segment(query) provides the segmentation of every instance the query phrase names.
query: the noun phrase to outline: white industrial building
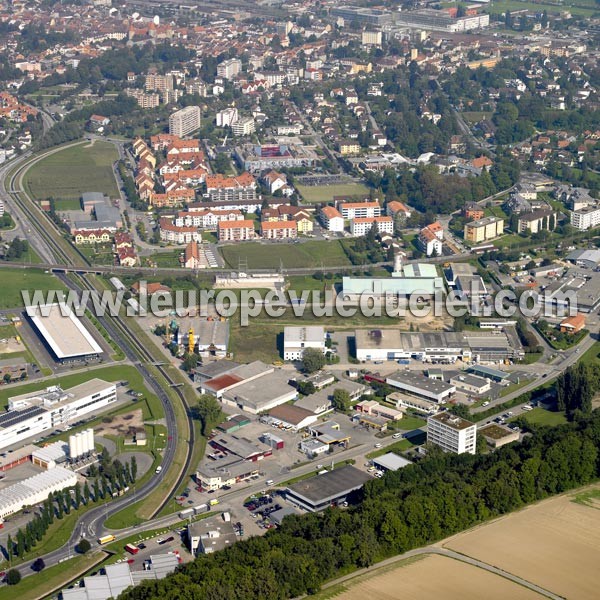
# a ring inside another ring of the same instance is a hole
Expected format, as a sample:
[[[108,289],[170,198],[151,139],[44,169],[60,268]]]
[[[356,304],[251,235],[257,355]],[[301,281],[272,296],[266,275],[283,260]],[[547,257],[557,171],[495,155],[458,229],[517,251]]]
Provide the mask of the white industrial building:
[[[312,348],[317,349],[324,353],[326,349],[325,342],[325,334],[324,327],[320,326],[288,326],[284,328],[284,347],[283,352],[284,356],[284,360],[302,360],[305,348]]]
[[[427,442],[432,443],[440,447],[446,452],[453,452],[458,454],[465,453],[475,454],[476,448],[476,442],[477,426],[473,423],[447,412],[443,412],[429,417],[427,421]]]
[[[51,386],[40,392],[35,392],[9,398],[8,411],[0,416],[0,449],[19,443],[28,438],[37,436],[44,432],[69,423],[79,419],[83,416],[102,409],[117,400],[116,385],[96,378],[65,391],[59,386]]]
[[[26,307],[26,313],[36,329],[57,360],[63,362],[74,360],[96,358],[104,352],[101,347],[68,305],[61,301],[53,304]]]
[[[0,491],[0,520],[21,510],[22,508],[35,505],[46,500],[49,494],[67,488],[75,486],[77,482],[77,477],[75,473],[62,467],[56,467],[33,476],[20,482],[10,486]]]
[[[385,378],[387,384],[404,391],[422,397],[430,399],[438,403],[442,403],[448,401],[456,391],[455,386],[439,380],[426,377],[422,374],[409,371],[398,371]]]

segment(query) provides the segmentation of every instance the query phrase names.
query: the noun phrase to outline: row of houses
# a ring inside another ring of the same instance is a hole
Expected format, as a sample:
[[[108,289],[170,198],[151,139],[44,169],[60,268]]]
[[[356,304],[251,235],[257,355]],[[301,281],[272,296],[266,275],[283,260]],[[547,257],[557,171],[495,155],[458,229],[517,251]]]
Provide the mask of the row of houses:
[[[80,230],[74,230],[72,233],[74,241],[76,245],[89,245],[108,244],[113,242],[113,249],[115,256],[116,263],[120,266],[126,266],[131,267],[139,265],[139,258],[136,252],[133,240],[130,234],[126,232],[116,232],[106,229],[84,229]]]

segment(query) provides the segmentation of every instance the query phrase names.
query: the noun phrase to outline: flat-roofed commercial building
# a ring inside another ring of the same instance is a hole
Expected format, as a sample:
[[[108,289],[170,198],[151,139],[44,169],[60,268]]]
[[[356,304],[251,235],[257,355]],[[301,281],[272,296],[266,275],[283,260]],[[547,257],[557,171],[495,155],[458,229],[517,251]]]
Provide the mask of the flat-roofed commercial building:
[[[323,326],[286,326],[284,329],[284,339],[283,350],[284,360],[302,360],[305,348],[311,348],[316,349],[324,353],[326,348],[325,345],[325,331]]]
[[[432,443],[440,447],[446,452],[453,452],[458,454],[465,453],[475,454],[476,448],[476,443],[477,427],[474,423],[447,412],[443,412],[428,418],[427,425],[427,442]]]
[[[28,438],[79,419],[84,415],[97,411],[116,401],[116,385],[99,379],[93,379],[87,382],[64,391],[58,386],[51,386],[42,391],[35,392],[9,398],[8,405],[8,411],[0,416],[0,449],[20,442]]]
[[[490,380],[474,375],[464,373],[450,379],[450,383],[456,386],[457,389],[476,395],[481,395],[489,391],[491,387]]]
[[[53,304],[26,307],[26,313],[47,346],[58,361],[65,362],[84,359],[86,360],[98,358],[104,351],[80,320],[64,302]]]
[[[519,440],[520,436],[519,431],[514,431],[504,425],[500,425],[493,423],[487,425],[478,429],[478,435],[482,435],[485,439],[489,446],[495,449],[505,445]]]
[[[433,400],[439,403],[445,402],[451,398],[456,391],[455,386],[439,380],[428,378],[421,374],[408,371],[398,371],[386,377],[386,383],[392,386],[415,395]]]
[[[291,485],[285,491],[286,500],[313,513],[345,501],[352,492],[361,488],[371,477],[366,473],[349,465],[321,474]]]
[[[426,399],[408,395],[398,392],[394,392],[386,397],[386,401],[395,403],[397,409],[410,409],[419,413],[427,416],[435,414],[440,411],[440,406],[435,402]]]

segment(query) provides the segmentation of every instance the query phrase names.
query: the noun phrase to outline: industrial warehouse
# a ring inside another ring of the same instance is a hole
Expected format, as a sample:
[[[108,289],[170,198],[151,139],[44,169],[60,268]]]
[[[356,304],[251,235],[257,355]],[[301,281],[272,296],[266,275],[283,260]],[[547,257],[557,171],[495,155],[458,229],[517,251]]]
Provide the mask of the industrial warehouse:
[[[58,303],[38,306],[29,306],[25,308],[27,316],[56,360],[60,362],[69,362],[79,360],[90,360],[99,358],[103,351],[92,335],[85,327],[81,321],[63,301]]]
[[[508,359],[521,359],[524,355],[523,349],[513,328],[506,328],[502,331],[452,332],[439,332],[425,333],[403,332],[395,329],[355,330],[356,358],[361,361],[376,360],[416,359],[425,362],[438,362],[453,363],[460,359],[470,362],[501,362]]]
[[[116,385],[96,378],[65,391],[59,386],[51,386],[42,391],[35,392],[9,398],[8,405],[8,411],[0,416],[0,450],[60,426],[64,426],[88,414],[103,408],[117,400]]]

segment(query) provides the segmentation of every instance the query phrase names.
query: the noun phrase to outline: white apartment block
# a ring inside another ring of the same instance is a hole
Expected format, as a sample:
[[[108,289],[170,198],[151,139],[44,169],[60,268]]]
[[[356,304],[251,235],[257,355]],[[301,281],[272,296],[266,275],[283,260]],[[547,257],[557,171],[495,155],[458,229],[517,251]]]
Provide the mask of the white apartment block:
[[[250,135],[255,132],[256,126],[254,119],[251,117],[243,117],[232,124],[232,131],[235,136],[245,136]]]
[[[348,220],[358,218],[379,217],[381,214],[381,208],[378,202],[370,202],[356,202],[355,203],[347,202],[338,204],[338,209],[341,213],[343,218]]]
[[[459,454],[466,453],[475,454],[476,448],[476,441],[477,427],[474,423],[456,416],[447,411],[429,417],[427,421],[427,442],[434,444],[440,447],[446,452],[451,452]]]
[[[392,235],[394,230],[394,222],[391,216],[381,216],[379,217],[375,217],[353,218],[351,224],[351,232],[353,236],[363,236],[370,232],[373,226],[376,224],[379,233],[387,233]]]
[[[326,206],[322,208],[320,215],[322,223],[327,230],[333,232],[344,232],[344,219],[339,211],[335,208],[331,206]]]
[[[254,239],[254,222],[251,220],[241,220],[237,221],[220,221],[217,228],[219,241],[244,241]]]
[[[229,127],[238,121],[239,118],[238,109],[234,107],[230,107],[221,111],[217,112],[216,117],[216,127]]]
[[[239,59],[231,58],[233,59],[226,60],[222,62],[217,65],[217,76],[226,79],[230,79],[234,77],[241,72],[242,68],[242,64]]]
[[[310,348],[317,349],[324,353],[326,349],[325,342],[325,334],[324,327],[318,326],[308,326],[304,327],[290,326],[284,327],[284,346],[283,350],[284,356],[284,360],[301,360],[305,349]]]
[[[169,118],[169,133],[172,135],[176,135],[179,137],[184,137],[200,128],[201,124],[201,110],[199,106],[188,106],[171,114]]]
[[[600,226],[600,207],[589,207],[577,210],[571,212],[570,219],[571,225],[577,229],[581,230],[585,230],[599,226]]]

